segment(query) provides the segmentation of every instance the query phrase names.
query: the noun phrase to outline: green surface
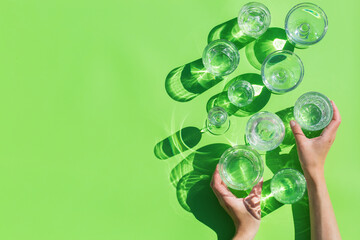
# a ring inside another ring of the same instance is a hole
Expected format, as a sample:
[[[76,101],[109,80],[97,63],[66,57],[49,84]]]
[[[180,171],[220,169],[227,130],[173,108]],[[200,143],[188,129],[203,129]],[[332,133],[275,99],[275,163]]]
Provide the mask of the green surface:
[[[243,134],[250,110],[238,111],[231,118],[231,128],[224,137],[204,134],[195,149],[202,148],[203,154],[195,154],[185,158],[191,151],[160,161],[154,154],[154,145],[184,127],[193,126],[201,129],[205,123],[207,103],[211,97],[223,91],[228,81],[239,74],[260,72],[246,61],[244,46],[240,52],[240,65],[236,71],[208,91],[203,83],[195,86],[198,92],[186,97],[187,102],[177,102],[170,98],[165,89],[165,79],[171,70],[200,58],[211,29],[236,17],[240,8],[245,2],[232,0],[220,1],[117,1],[113,0],[95,1],[2,0],[0,4],[0,124],[0,238],[6,240],[91,239],[216,239],[216,231],[225,239],[231,222],[221,210],[208,186],[209,176],[218,159],[217,152],[225,150],[229,146],[224,144],[208,145],[217,143],[244,144]],[[357,239],[360,233],[357,217],[360,213],[357,203],[360,193],[356,187],[360,165],[357,155],[360,111],[356,104],[360,103],[358,70],[360,49],[358,42],[360,37],[358,28],[360,1],[338,1],[315,1],[328,13],[329,29],[324,39],[316,45],[304,50],[295,50],[304,63],[305,73],[303,81],[297,89],[285,95],[273,95],[263,110],[275,112],[291,107],[299,96],[308,91],[319,91],[335,101],[341,112],[342,122],[334,145],[328,156],[325,173],[331,197],[343,239]],[[306,228],[306,214],[295,214],[307,208],[303,203],[281,206],[270,198],[262,210],[270,212],[263,220],[256,239],[294,239],[293,212],[297,222],[296,229]],[[283,27],[287,11],[298,2],[271,0],[262,2],[269,8],[272,15],[271,27]],[[285,159],[295,153],[287,154],[269,153],[264,177],[267,182],[279,165],[297,165]],[[202,68],[198,61],[186,67],[188,73]],[[236,43],[237,47],[247,44],[251,40],[243,38]],[[218,32],[214,31],[209,38],[213,38]],[[225,219],[220,224],[215,219]],[[192,213],[183,209],[188,206]],[[288,134],[286,140],[292,142]]]

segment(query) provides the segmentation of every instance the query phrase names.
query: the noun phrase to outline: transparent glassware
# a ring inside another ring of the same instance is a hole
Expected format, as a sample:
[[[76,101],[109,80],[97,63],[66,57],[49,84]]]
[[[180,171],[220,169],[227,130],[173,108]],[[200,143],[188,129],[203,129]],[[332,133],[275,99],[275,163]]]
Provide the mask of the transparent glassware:
[[[333,115],[333,110],[332,105],[329,99],[324,95],[320,93],[316,92],[307,92],[299,97],[296,102],[294,108],[294,115],[295,119],[300,125],[304,129],[311,131],[316,131],[322,129],[328,125],[332,119]]]
[[[226,133],[230,126],[230,120],[227,113],[223,108],[219,107],[214,107],[208,112],[208,116],[206,122],[206,127],[209,132],[214,135],[220,135]]]
[[[226,150],[222,155],[219,162],[219,173],[221,178],[227,186],[233,189],[240,190],[244,190],[252,188],[253,186],[257,184],[263,175],[264,169],[264,164],[262,159],[258,152],[248,146],[242,145],[237,145]]]
[[[219,39],[211,42],[207,45],[203,52],[202,60],[204,65],[208,72],[209,72],[216,76],[223,76],[227,75],[231,73],[236,69],[238,65],[240,60],[240,56],[238,51],[235,45],[231,42],[223,39]]]
[[[269,10],[264,4],[256,2],[251,2],[244,5],[241,9],[238,16],[238,23],[240,28],[244,33],[244,34],[252,37],[257,38],[266,32],[266,31],[270,25],[271,19],[271,15]]]
[[[262,151],[269,151],[274,149],[280,145],[284,138],[285,134],[285,127],[282,121],[276,114],[268,112],[259,112],[251,117],[248,121],[246,127],[245,134],[246,132],[246,140],[251,146],[257,150]]]
[[[279,50],[281,51],[276,51],[270,54],[264,61],[261,68],[261,73],[263,82],[268,89],[272,92],[276,94],[283,94],[290,91],[294,90],[301,82],[303,78],[304,74],[304,67],[302,62],[298,56],[294,53],[290,51],[284,50]]]
[[[274,175],[270,183],[270,188],[271,192],[275,199],[281,203],[286,204],[292,204],[298,201],[303,197],[306,190],[306,182],[305,178],[302,173],[295,169],[287,168],[279,171]]]
[[[312,3],[300,3],[292,8],[288,13],[285,20],[285,29],[289,40],[295,47],[300,48],[305,48],[318,42],[324,37],[327,31],[328,25],[328,20],[326,15],[324,11],[318,6]]]
[[[229,86],[228,91],[228,97],[231,103],[237,107],[241,107],[245,106],[249,104],[253,101],[254,97],[254,90],[252,86],[248,81],[242,80],[236,80]]]

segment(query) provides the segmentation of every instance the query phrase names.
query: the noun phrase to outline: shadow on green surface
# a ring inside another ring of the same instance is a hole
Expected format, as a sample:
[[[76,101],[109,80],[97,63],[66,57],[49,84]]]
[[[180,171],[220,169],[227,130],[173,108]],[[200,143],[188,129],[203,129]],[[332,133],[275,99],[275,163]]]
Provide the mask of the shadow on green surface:
[[[219,204],[210,186],[211,178],[217,164],[223,152],[232,146],[220,143],[207,145],[192,152],[171,170],[170,181],[176,189],[176,193],[179,204],[187,211],[192,213],[197,219],[215,231],[220,240],[232,239],[235,230],[231,219]],[[260,74],[250,73],[240,75],[228,82],[222,92],[210,98],[207,103],[207,111],[215,106],[223,107],[229,114],[241,117],[249,116],[261,110],[268,102],[272,93],[265,87]],[[236,17],[213,28],[208,35],[208,42],[220,39],[225,39],[234,43],[239,50],[246,46],[246,55],[249,61],[256,69],[260,69],[263,62],[268,55],[274,51],[284,49],[294,52],[294,47],[287,40],[284,29],[278,28],[269,28],[265,34],[256,40],[243,35],[238,26]],[[166,76],[165,87],[168,94],[172,99],[181,102],[186,102],[191,100],[222,81],[222,77],[217,77],[207,72],[201,58],[174,69]],[[284,122],[286,130],[284,140],[280,147],[272,151],[266,153],[266,164],[273,173],[283,168],[294,168],[301,171],[295,145],[295,141],[288,123],[293,119],[293,108],[288,108],[276,113]],[[160,159],[166,159],[193,148],[201,141],[202,131],[192,126],[180,130],[157,144],[154,149],[155,156]],[[251,83],[255,91],[255,97],[253,102],[247,106],[240,108],[230,103],[227,94],[227,90],[231,83],[239,79],[245,80]],[[310,239],[310,231],[308,198],[306,194],[302,200],[292,205],[292,209],[295,231],[295,239]],[[266,180],[263,185],[261,201],[262,218],[284,205],[272,196],[270,188],[270,180]],[[231,190],[239,197],[245,197],[249,192]],[[305,132],[308,137],[316,137],[319,133]],[[281,150],[292,147],[289,153],[283,153]]]
[[[243,74],[236,77],[229,81],[224,88],[223,92],[213,96],[208,100],[206,107],[208,112],[213,106],[218,106],[223,108],[227,111],[229,116],[234,115],[234,116],[243,117],[249,116],[261,110],[268,102],[271,96],[271,92],[265,87],[262,81],[261,75],[253,73],[246,73],[248,74]],[[254,99],[249,105],[242,107],[238,107],[232,104],[229,99],[227,91],[230,85],[237,80],[244,80],[249,82],[253,87],[255,92]]]
[[[200,221],[215,231],[220,240],[232,239],[235,230],[232,220],[220,205],[210,186],[212,175],[220,158],[224,151],[231,147],[230,145],[218,143],[204,146],[191,153],[174,167],[170,174],[170,182],[176,189],[177,200],[184,210],[190,212]],[[266,152],[265,157],[265,162],[268,168],[274,173],[284,168],[293,168],[302,172],[301,166],[298,157],[295,141],[291,136],[291,130],[289,127],[285,143],[274,150]],[[295,240],[301,240],[310,239],[310,223],[308,197],[306,192],[305,196],[298,202],[292,205],[292,210],[295,233]],[[273,197],[270,187],[271,179],[264,182],[261,197],[261,206],[262,218],[284,205],[279,202]],[[289,121],[293,119],[293,106],[275,113],[283,120],[285,125],[289,125]],[[231,190],[237,197],[246,197],[250,190],[244,191]],[[320,132],[307,132],[307,137],[314,137],[319,136]]]
[[[295,240],[307,240],[311,238],[310,225],[309,205],[307,191],[304,196],[301,200],[296,203],[292,204],[292,211],[293,219],[295,234]],[[297,145],[293,145],[289,153],[281,153],[281,148],[279,147],[273,150],[266,153],[266,165],[274,174],[278,171],[284,168],[293,168],[303,172],[299,161],[296,146]]]
[[[191,212],[200,221],[215,231],[219,239],[224,240],[233,238],[234,232],[234,226],[231,219],[220,205],[210,186],[211,178],[218,162],[223,152],[231,146],[226,144],[210,144],[198,149],[194,152],[190,154],[171,170],[170,179],[172,184],[176,189],[177,198],[179,203],[185,210]],[[261,204],[262,212],[262,218],[284,205],[275,200],[270,191],[270,180],[264,182],[263,187]],[[231,190],[237,197],[245,197],[250,192]]]
[[[202,60],[201,58],[194,61],[173,69],[167,76],[165,82],[165,88],[169,96],[173,99],[180,102],[186,102],[191,100],[223,80],[223,78],[214,76],[214,75],[208,72],[203,64]],[[225,39],[234,43],[239,50],[255,39],[242,34],[239,29],[236,18],[235,18],[213,28],[209,33],[208,40],[210,42],[217,39]]]
[[[182,152],[184,152],[196,146],[200,141],[202,137],[202,134],[201,130],[195,127],[185,127],[159,142],[155,145],[154,149],[154,153],[157,158],[162,160],[167,159],[176,155]]]
[[[251,42],[252,42],[256,39],[249,36],[247,36],[241,31],[239,26],[238,23],[237,18],[233,18],[233,19],[218,25],[211,30],[208,36],[208,43],[218,39],[225,39],[233,43],[239,49],[243,48],[244,47]]]
[[[169,96],[173,99],[180,102],[186,102],[191,100],[218,83],[223,80],[223,78],[214,76],[214,75],[208,72],[203,64],[201,57],[200,59],[194,61],[174,69],[170,72],[166,78],[165,83],[165,88]]]
[[[290,121],[295,119],[293,113],[294,107],[290,107],[277,112],[275,113],[281,118],[284,123],[285,127],[285,136],[283,141],[281,145],[277,148],[271,151],[266,152],[266,165],[274,174],[278,171],[284,168],[292,168],[297,170],[303,173],[299,160],[294,136],[290,127]],[[311,238],[309,206],[307,191],[304,196],[301,200],[296,203],[292,204],[292,208],[293,220],[295,232],[295,240],[307,240]],[[310,131],[303,130],[304,134],[309,138],[314,138],[320,136],[322,130],[312,132]],[[283,149],[289,148],[292,147],[288,153],[282,153]]]
[[[299,201],[293,204],[292,204],[293,224],[294,222],[295,238],[297,240],[307,240],[311,239],[311,227],[310,222],[309,203],[308,196],[307,192],[306,192],[303,198]]]
[[[287,50],[292,52],[294,51],[294,47],[287,39],[286,33],[284,29],[280,28],[269,28],[265,33],[256,40],[247,45],[245,49],[246,56],[250,64],[255,68],[259,70],[261,69],[261,65],[269,54],[277,50]]]

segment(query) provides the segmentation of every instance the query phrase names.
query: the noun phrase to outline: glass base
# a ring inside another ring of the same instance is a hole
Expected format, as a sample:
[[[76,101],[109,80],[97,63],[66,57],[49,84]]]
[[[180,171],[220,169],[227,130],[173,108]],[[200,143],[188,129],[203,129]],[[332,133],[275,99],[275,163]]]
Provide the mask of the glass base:
[[[207,119],[205,124],[208,131],[210,133],[214,135],[221,135],[227,132],[230,127],[230,121],[228,118],[227,121],[223,124],[219,126],[218,126],[211,124]]]

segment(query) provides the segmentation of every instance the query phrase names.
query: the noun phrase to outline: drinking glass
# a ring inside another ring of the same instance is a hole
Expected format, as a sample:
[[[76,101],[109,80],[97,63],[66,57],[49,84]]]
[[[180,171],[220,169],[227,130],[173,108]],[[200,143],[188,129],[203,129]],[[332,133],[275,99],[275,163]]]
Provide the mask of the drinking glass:
[[[305,178],[302,173],[295,169],[287,168],[288,169],[283,169],[277,172],[273,177],[271,181],[270,186],[271,192],[275,199],[281,203],[286,204],[292,204],[300,200],[304,195],[306,188],[306,182]]]
[[[266,6],[261,3],[255,2],[251,2],[246,4],[241,8],[241,9],[238,16],[238,23],[240,28],[244,33],[246,35],[250,36],[254,38],[258,38],[260,36],[264,33],[265,33],[269,26],[271,21],[271,17],[270,12]]]
[[[261,69],[261,73],[263,82],[268,89],[272,92],[278,94],[282,94],[290,91],[295,89],[301,82],[303,78],[304,72],[304,67],[302,62],[298,56],[294,53],[290,51],[284,50],[280,50],[272,53],[266,58],[262,65]]]
[[[227,112],[223,108],[219,107],[214,107],[209,111],[206,123],[207,130],[212,134],[215,135],[219,135],[223,134],[229,129],[230,125],[230,121]]]
[[[251,146],[257,150],[262,151],[269,151],[274,149],[280,145],[284,138],[285,134],[285,129],[284,125],[282,121],[276,114],[268,112],[259,112],[251,117],[248,121],[246,127],[246,140]]]
[[[264,171],[264,164],[262,159],[258,152],[248,146],[242,145],[237,145],[226,150],[222,155],[219,162],[219,173],[221,178],[225,184],[231,188],[238,190],[245,190],[251,188],[258,183],[262,176]]]
[[[236,106],[241,107],[245,106],[249,104],[253,101],[254,97],[254,90],[252,86],[248,81],[242,80],[236,80],[229,86],[228,91],[228,97],[231,103]]]
[[[239,63],[240,57],[239,53],[235,45],[231,42],[223,39],[219,39],[211,42],[207,45],[203,52],[202,60],[204,65],[208,72],[209,72],[216,76],[224,76],[229,74],[233,72],[237,67]]]
[[[300,3],[292,8],[288,13],[286,17],[285,24],[285,28],[289,41],[298,48],[305,48],[318,42],[324,37],[327,31],[328,25],[328,20],[326,15],[324,11],[318,6],[312,3]]]
[[[304,129],[311,131],[316,131],[322,129],[328,125],[332,119],[333,115],[333,110],[332,105],[329,99],[324,95],[318,92],[307,92],[299,97],[296,102],[294,108],[294,115],[295,119],[300,125]]]

